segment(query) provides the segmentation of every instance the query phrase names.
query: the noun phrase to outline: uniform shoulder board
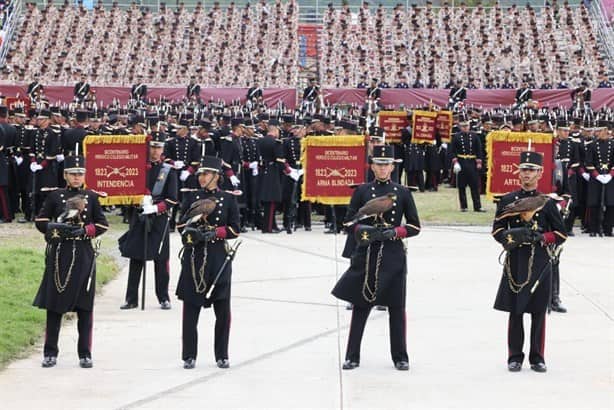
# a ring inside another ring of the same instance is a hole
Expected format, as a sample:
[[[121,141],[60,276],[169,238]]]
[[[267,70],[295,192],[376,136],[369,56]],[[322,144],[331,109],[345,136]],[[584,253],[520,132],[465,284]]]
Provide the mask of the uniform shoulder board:
[[[232,137],[230,136],[225,136],[220,138],[221,140],[232,141]]]
[[[201,142],[201,139],[196,136],[192,135],[190,138],[193,140],[197,142]]]
[[[172,168],[172,166],[170,164],[166,163],[162,163],[162,167],[167,168]]]
[[[108,194],[106,192],[102,191],[98,191],[90,189],[90,191],[100,197],[104,198],[108,196]]]
[[[33,126],[28,124],[27,126],[26,124],[24,128],[28,130],[34,130],[37,128]]]
[[[181,187],[180,192],[195,192],[199,190],[195,188],[194,188],[182,188]]]
[[[174,140],[174,138],[170,137],[168,138],[167,139],[166,137],[165,142],[169,142]]]
[[[46,192],[50,192],[55,191],[59,189],[58,187],[45,187],[41,188],[41,191]]]
[[[582,141],[578,138],[570,138],[571,141],[576,143],[580,143]]]

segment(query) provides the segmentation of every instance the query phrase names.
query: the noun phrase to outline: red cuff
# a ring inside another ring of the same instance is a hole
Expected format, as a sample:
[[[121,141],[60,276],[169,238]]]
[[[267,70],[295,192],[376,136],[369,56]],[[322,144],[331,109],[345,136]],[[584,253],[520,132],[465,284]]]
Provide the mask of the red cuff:
[[[544,240],[543,238],[544,243],[549,244],[554,244],[556,239],[555,236],[556,235],[552,232],[545,232],[543,235]]]
[[[249,169],[249,162],[247,161],[243,161],[243,167],[247,169],[248,167]]]
[[[613,168],[610,172],[610,174],[614,179],[614,170]]]
[[[225,169],[224,175],[225,173],[225,176],[229,177],[234,176],[234,173],[232,169],[230,168],[226,170]]]
[[[44,168],[46,168],[48,166],[48,162],[45,158],[45,160],[44,160],[39,164]]]
[[[575,172],[573,169],[569,169],[567,173],[568,177],[573,176]]]
[[[595,178],[600,174],[595,170],[594,169],[591,173],[591,175]]]
[[[407,230],[405,226],[399,226],[394,228],[396,233],[396,237],[399,238],[403,238],[407,237]]]
[[[31,158],[30,156],[30,161],[31,163],[36,162],[36,158],[37,157],[33,156]]]
[[[452,164],[454,164],[458,162],[458,159],[457,158],[453,158],[452,160]]]
[[[89,225],[85,225],[84,229],[86,234],[86,236],[90,237],[90,238],[95,236],[96,232],[96,228],[94,224],[87,224]]]
[[[191,166],[190,166],[186,169],[191,175],[194,174],[195,171],[193,167]]]
[[[221,239],[225,239],[227,235],[227,231],[225,226],[220,226],[222,227],[218,227],[215,229],[216,237]]]
[[[285,174],[287,174],[291,173],[290,165],[287,162],[283,165],[285,166],[284,171]]]
[[[163,201],[156,204],[158,211],[158,213],[162,213],[166,211],[167,210],[167,206],[165,202]]]

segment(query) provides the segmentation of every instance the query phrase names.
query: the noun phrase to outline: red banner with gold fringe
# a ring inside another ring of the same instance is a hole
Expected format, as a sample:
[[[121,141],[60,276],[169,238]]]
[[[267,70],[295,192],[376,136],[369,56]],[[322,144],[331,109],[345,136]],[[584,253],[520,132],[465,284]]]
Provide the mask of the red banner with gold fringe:
[[[436,128],[437,112],[425,111],[418,111],[413,111],[412,122],[412,142],[417,144],[422,143],[428,143],[435,144],[435,134]]]
[[[361,136],[336,136],[310,136],[302,139],[302,153],[301,160],[304,171],[304,179],[302,187],[302,199],[328,205],[348,205],[353,191],[352,186],[365,182],[366,172],[366,153],[365,138]]]
[[[486,194],[488,199],[492,200],[496,196],[518,190],[520,186],[519,175],[519,161],[520,153],[528,150],[529,140],[531,141],[531,151],[537,152],[543,155],[543,175],[538,184],[538,190],[545,193],[552,193],[552,178],[554,158],[553,141],[553,134],[503,131],[493,131],[487,135],[488,168]]]
[[[438,111],[436,119],[436,131],[439,135],[442,143],[450,143],[452,135],[453,119],[453,115],[451,111]]]
[[[86,159],[86,183],[87,187],[96,191],[103,191],[108,195],[100,200],[101,205],[138,205],[146,191],[146,169],[148,154],[148,135],[130,135],[104,136],[94,135],[85,137],[84,144],[84,155]]]
[[[380,111],[378,114],[379,127],[385,130],[386,142],[393,143],[401,143],[401,130],[410,124],[406,111]]]

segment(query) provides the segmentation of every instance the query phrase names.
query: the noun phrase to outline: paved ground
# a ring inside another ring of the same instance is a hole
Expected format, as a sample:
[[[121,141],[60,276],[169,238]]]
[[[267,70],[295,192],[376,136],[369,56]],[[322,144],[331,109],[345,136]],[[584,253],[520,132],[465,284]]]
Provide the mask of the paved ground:
[[[409,264],[407,320],[411,371],[396,372],[389,357],[387,312],[373,312],[367,325],[360,368],[350,372],[340,370],[351,314],[329,294],[337,275],[343,272],[348,262],[336,258],[346,237],[323,235],[321,226],[308,233],[269,235],[247,233],[234,266],[233,315],[230,352],[231,368],[223,371],[214,366],[212,343],[213,313],[208,310],[201,316],[199,357],[196,370],[184,371],[180,357],[180,303],[175,300],[172,311],[160,311],[150,286],[147,310],[119,311],[125,290],[126,272],[106,287],[96,304],[94,338],[94,369],[79,369],[76,354],[76,323],[66,323],[61,333],[59,365],[53,369],[40,368],[41,352],[16,362],[0,374],[0,407],[6,409],[141,409],[310,408],[419,409],[423,408],[614,409],[614,239],[571,238],[562,255],[562,298],[571,312],[565,315],[553,314],[547,318],[546,356],[549,373],[537,374],[525,367],[519,375],[506,372],[506,314],[491,309],[501,270],[497,262],[500,247],[491,239],[488,228],[426,228],[420,236],[407,241]],[[173,288],[178,276],[178,260],[173,257],[171,284]],[[173,255],[177,255],[178,236],[173,236]]]

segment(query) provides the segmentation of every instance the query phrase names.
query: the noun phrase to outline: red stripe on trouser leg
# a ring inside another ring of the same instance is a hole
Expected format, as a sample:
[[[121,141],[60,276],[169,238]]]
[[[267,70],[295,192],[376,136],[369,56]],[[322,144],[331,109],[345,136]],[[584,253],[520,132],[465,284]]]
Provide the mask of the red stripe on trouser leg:
[[[6,221],[10,221],[10,215],[6,199],[6,196],[4,191],[5,189],[4,187],[0,187],[0,203],[2,210],[3,216]]]
[[[170,275],[170,260],[167,260],[166,263],[166,272],[169,277]]]
[[[271,202],[270,205],[269,218],[268,231],[271,232],[272,230],[273,223],[273,219],[275,214],[275,202]]]
[[[90,316],[90,326],[89,333],[90,335],[88,343],[88,350],[90,351],[90,355],[91,353],[93,341],[93,311],[91,311]]]
[[[545,334],[546,322],[546,318],[544,314],[544,316],[543,323],[541,332],[540,341],[540,354],[543,359],[545,357],[544,353],[545,349]]]

